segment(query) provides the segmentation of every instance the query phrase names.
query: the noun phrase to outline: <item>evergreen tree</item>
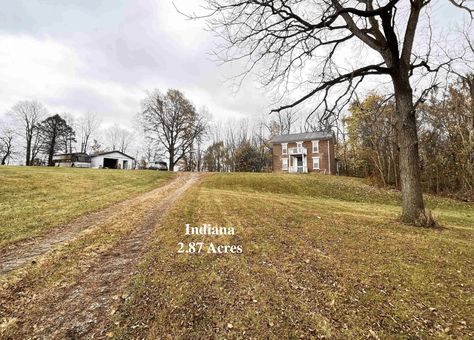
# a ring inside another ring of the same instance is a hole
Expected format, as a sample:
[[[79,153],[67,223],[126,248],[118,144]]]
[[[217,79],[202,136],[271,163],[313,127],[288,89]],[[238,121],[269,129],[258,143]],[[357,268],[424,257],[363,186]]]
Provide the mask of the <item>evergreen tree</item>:
[[[56,114],[42,121],[38,127],[41,139],[41,149],[48,157],[48,166],[54,166],[53,159],[53,155],[58,152],[63,151],[67,152],[68,150],[67,146],[70,141],[75,141],[75,133],[72,127],[68,125],[64,119],[60,115]]]

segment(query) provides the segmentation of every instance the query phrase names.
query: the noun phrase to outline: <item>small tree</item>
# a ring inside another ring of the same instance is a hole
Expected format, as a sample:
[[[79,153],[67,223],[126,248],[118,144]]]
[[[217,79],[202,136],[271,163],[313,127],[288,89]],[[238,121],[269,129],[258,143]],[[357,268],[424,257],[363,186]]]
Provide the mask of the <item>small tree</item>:
[[[206,151],[204,157],[204,166],[207,171],[214,172],[219,172],[224,171],[225,167],[225,162],[227,154],[227,151],[224,145],[223,141],[218,141],[209,146]]]
[[[235,156],[236,171],[243,172],[256,172],[260,171],[260,167],[261,161],[260,154],[257,148],[255,148],[249,141],[245,141],[237,148]]]
[[[394,125],[394,117],[395,113],[393,101],[387,100],[383,97],[375,93],[371,93],[362,101],[356,100],[352,102],[349,108],[351,114],[346,120],[348,132],[348,146],[352,155],[351,166],[362,166],[363,169],[357,169],[351,168],[356,172],[351,174],[374,177],[383,185],[398,185],[398,147],[396,143],[396,133]]]
[[[102,145],[101,145],[97,139],[94,139],[92,144],[91,147],[92,154],[94,155],[105,151],[105,150]]]
[[[207,125],[203,116],[199,115],[195,108],[191,103],[180,91],[169,89],[165,95],[157,90],[149,94],[142,103],[142,110],[143,126],[150,138],[154,139],[164,146],[169,158],[169,170],[173,171],[176,164],[192,150],[193,146],[206,131]]]

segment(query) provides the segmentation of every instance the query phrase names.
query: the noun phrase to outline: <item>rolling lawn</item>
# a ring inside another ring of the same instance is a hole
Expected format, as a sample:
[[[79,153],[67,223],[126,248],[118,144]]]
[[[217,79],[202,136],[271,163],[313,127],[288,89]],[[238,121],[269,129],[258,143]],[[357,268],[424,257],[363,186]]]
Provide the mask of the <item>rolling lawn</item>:
[[[174,175],[168,172],[146,171],[129,171],[86,169],[35,167],[0,167],[0,247],[22,239],[41,234],[51,228],[67,222],[85,213],[100,209],[161,185]]]
[[[113,317],[113,330],[109,335],[119,338],[147,337],[208,338],[212,334],[216,338],[408,338],[472,338],[474,334],[474,276],[474,206],[438,197],[426,197],[426,202],[442,226],[436,229],[417,228],[401,224],[397,219],[401,211],[399,192],[374,188],[357,179],[318,175],[234,174],[207,175],[199,185],[193,188],[169,211],[162,226],[156,229],[150,250],[128,288],[127,298]],[[186,222],[196,227],[206,222],[214,226],[235,227],[235,235],[222,236],[184,235]],[[216,245],[240,245],[244,249],[241,254],[208,252],[210,242]],[[202,253],[178,254],[179,242],[203,242]]]

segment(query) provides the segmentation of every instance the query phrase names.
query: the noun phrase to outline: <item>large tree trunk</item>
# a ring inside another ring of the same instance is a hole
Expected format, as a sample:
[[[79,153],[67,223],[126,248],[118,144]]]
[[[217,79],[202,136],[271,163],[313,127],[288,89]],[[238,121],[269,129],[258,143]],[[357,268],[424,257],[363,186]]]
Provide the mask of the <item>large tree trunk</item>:
[[[419,163],[418,142],[416,118],[415,109],[413,103],[413,95],[408,79],[403,80],[399,78],[395,83],[395,94],[397,114],[398,118],[397,125],[398,143],[400,152],[399,157],[400,175],[402,198],[402,214],[401,218],[402,222],[419,226],[431,226],[434,222],[430,214],[425,212],[421,186]]]
[[[26,160],[25,164],[26,166],[30,166],[31,148],[31,140],[27,139],[29,138],[27,136],[26,147]]]
[[[7,152],[3,157],[1,161],[1,165],[6,165],[6,161],[10,155],[10,152]]]
[[[174,150],[170,150],[169,153],[169,171],[174,171]]]
[[[54,152],[54,148],[50,148],[49,152],[48,153],[48,166],[54,166],[53,159]]]

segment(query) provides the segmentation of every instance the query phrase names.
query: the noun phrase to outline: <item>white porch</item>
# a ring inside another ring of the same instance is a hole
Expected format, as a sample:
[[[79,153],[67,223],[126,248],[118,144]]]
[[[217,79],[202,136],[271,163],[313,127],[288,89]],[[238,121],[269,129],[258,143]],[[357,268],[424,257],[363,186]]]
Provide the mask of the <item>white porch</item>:
[[[306,153],[302,153],[297,155],[294,154],[289,156],[289,163],[288,172],[291,173],[306,173],[308,172],[307,161],[307,157]]]

